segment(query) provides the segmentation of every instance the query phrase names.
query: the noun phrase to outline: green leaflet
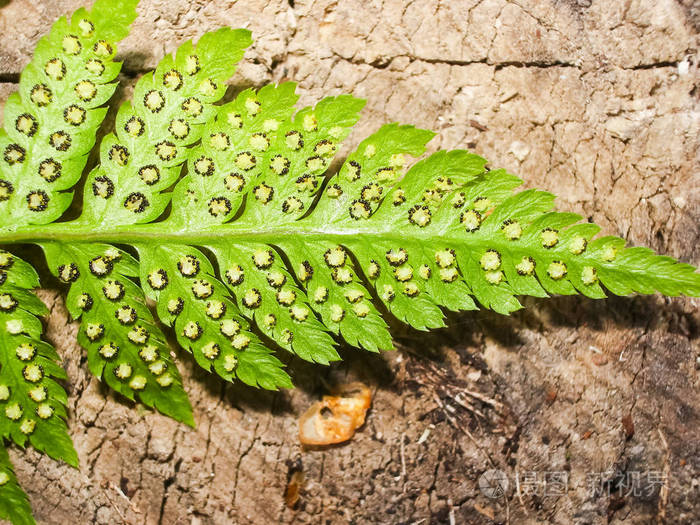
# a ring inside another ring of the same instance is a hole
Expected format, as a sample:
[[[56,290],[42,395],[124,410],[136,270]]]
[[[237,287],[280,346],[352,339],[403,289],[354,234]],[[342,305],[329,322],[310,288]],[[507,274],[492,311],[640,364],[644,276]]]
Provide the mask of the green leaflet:
[[[195,147],[189,157],[188,174],[182,178],[175,189],[173,198],[174,210],[168,220],[175,225],[199,228],[226,222],[238,208],[243,198],[251,191],[265,166],[271,163],[266,152],[271,151],[270,144],[280,136],[280,125],[288,120],[294,111],[294,105],[298,97],[295,92],[296,84],[289,82],[278,86],[272,85],[265,86],[256,93],[251,89],[244,90],[231,102],[218,107],[210,122],[205,126],[201,143]]]
[[[0,519],[9,520],[15,525],[35,525],[35,520],[33,519],[30,505],[27,496],[18,484],[8,453],[3,443],[0,443]]]
[[[77,340],[88,351],[88,365],[91,372],[119,393],[132,400],[137,396],[141,402],[190,425],[194,425],[189,401],[182,387],[179,373],[171,358],[165,337],[158,327],[145,303],[142,290],[129,279],[138,276],[138,262],[128,254],[112,246],[93,243],[72,245],[56,243],[43,243],[43,247],[50,268],[61,281],[71,285],[65,302],[72,318],[82,320]]]
[[[28,442],[37,449],[77,467],[78,459],[67,431],[65,422],[66,414],[65,405],[67,398],[65,391],[54,379],[66,379],[65,372],[58,363],[59,359],[53,347],[41,340],[42,326],[38,316],[47,314],[46,306],[29,290],[38,286],[38,276],[30,265],[8,252],[0,250],[0,412],[0,437],[10,439],[20,446],[25,446]]]
[[[138,245],[141,264],[141,282],[146,283],[147,296],[157,302],[159,318],[166,324],[173,326],[180,346],[192,352],[198,364],[207,370],[213,369],[224,379],[231,380],[237,377],[246,384],[271,389],[279,387],[291,387],[290,377],[282,370],[282,365],[249,329],[249,325],[241,316],[237,308],[228,297],[224,286],[214,275],[214,270],[206,256],[199,250],[188,246],[183,253],[181,245],[151,245]]]
[[[243,313],[257,324],[258,328],[282,347],[293,352],[304,359],[325,364],[340,358],[333,347],[334,342],[323,326],[313,315],[304,292],[296,283],[278,254],[269,245],[252,243],[243,244],[221,243],[211,247],[224,273],[228,285],[235,293],[237,304]]]
[[[100,165],[88,176],[81,223],[107,226],[152,221],[160,215],[170,200],[171,193],[165,192],[178,178],[188,153],[187,147],[199,140],[203,126],[215,111],[212,104],[220,99],[226,91],[225,81],[232,75],[245,50],[252,42],[249,31],[223,28],[215,32],[204,34],[195,47],[191,41],[181,45],[174,56],[168,55],[159,64],[155,72],[144,75],[134,88],[133,103],[127,102],[121,105],[116,119],[115,132],[105,137],[100,146]]]
[[[347,256],[343,256],[345,250],[333,241],[325,241],[321,239],[310,239],[305,242],[287,242],[280,240],[277,244],[286,254],[304,289],[308,292],[309,304],[317,314],[328,330],[341,336],[348,344],[361,347],[373,352],[391,349],[393,345],[386,323],[371,300],[370,294],[362,280],[358,276],[353,263]],[[327,265],[327,259],[332,261],[332,266]],[[345,283],[340,287],[339,282]]]
[[[101,140],[99,164],[85,177],[81,217],[70,222],[57,222],[69,205],[107,108],[101,107],[113,93],[120,64],[113,61],[115,47],[135,15],[135,1],[97,0],[90,12],[82,10],[56,23],[21,76],[20,89],[5,105],[5,128],[0,134],[0,244],[33,243],[43,248],[50,271],[69,287],[66,303],[72,318],[81,320],[78,341],[87,350],[89,370],[117,392],[193,426],[192,411],[164,334],[152,311],[201,367],[226,379],[268,389],[291,388],[291,379],[275,352],[281,350],[323,365],[340,358],[335,348],[340,341],[374,352],[392,347],[386,314],[421,330],[444,326],[445,312],[485,308],[507,314],[521,307],[518,296],[580,293],[592,298],[658,291],[667,295],[700,295],[700,276],[693,267],[644,248],[626,248],[622,238],[597,237],[599,226],[580,222],[579,215],[554,212],[554,195],[538,190],[516,191],[523,181],[505,171],[487,169],[485,159],[463,150],[441,151],[422,158],[433,132],[395,123],[383,126],[342,160],[337,158],[365,103],[349,95],[332,96],[297,111],[296,85],[290,82],[241,91],[232,101],[221,104],[227,82],[251,41],[250,31],[222,29],[185,44],[137,82],[132,101],[120,105],[114,131]],[[41,340],[43,305],[30,290],[40,285],[34,268],[7,252],[0,251],[0,430],[3,440],[31,446],[76,466],[79,461],[66,430],[66,393],[55,380],[66,378],[54,349]],[[33,523],[27,499],[17,484],[4,445],[0,449],[0,516],[16,523]]]
[[[94,143],[97,131],[107,111],[104,105],[116,89],[115,79],[122,65],[114,60],[117,42],[126,36],[129,25],[135,17],[135,0],[120,2],[101,0],[96,2],[92,10],[78,9],[69,20],[62,18],[55,23],[50,33],[39,41],[32,60],[22,73],[18,92],[8,98],[4,111],[4,127],[0,134],[0,150],[3,156],[0,160],[0,215],[12,219],[6,222],[8,228],[29,223],[48,223],[57,219],[72,202],[73,194],[70,190],[78,181]]]

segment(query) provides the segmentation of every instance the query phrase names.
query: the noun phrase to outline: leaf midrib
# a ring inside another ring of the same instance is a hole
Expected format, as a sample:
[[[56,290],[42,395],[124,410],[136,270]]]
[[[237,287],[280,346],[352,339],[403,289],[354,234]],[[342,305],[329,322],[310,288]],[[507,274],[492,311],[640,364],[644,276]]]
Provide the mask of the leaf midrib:
[[[232,242],[243,240],[253,242],[272,243],[282,240],[288,240],[292,237],[327,239],[341,239],[359,235],[379,237],[383,239],[405,239],[405,234],[389,230],[370,231],[359,228],[328,229],[310,228],[296,223],[293,228],[289,226],[260,229],[251,229],[225,224],[203,229],[174,229],[169,223],[154,223],[118,226],[96,230],[91,225],[73,222],[42,225],[30,225],[21,227],[11,231],[0,231],[0,244],[45,242],[49,241],[60,242],[101,242],[123,244],[131,244],[147,242],[167,242],[185,244],[206,245],[210,243],[225,240]],[[425,237],[438,238],[439,232]]]
[[[217,225],[204,229],[177,229],[167,222],[117,226],[96,230],[90,225],[76,221],[41,225],[26,225],[11,231],[0,231],[0,244],[56,242],[67,243],[109,243],[133,245],[139,243],[167,243],[206,246],[224,241],[233,243],[242,241],[275,245],[288,243],[296,238],[300,241],[330,241],[340,244],[353,244],[354,238],[360,236],[367,242],[393,241],[400,245],[406,242],[407,236],[406,232],[397,231],[386,225],[388,229],[379,230],[367,228],[318,228],[300,221],[290,225],[259,229],[246,228],[234,223]],[[486,246],[506,252],[520,252],[524,249],[499,239],[453,237],[442,232],[428,229],[412,231],[410,236],[411,240],[440,241],[446,244]],[[646,272],[642,269],[627,265],[622,269],[611,263],[582,254],[578,259],[578,264],[586,264],[634,275],[645,276]],[[676,282],[687,283],[686,275],[670,277]]]

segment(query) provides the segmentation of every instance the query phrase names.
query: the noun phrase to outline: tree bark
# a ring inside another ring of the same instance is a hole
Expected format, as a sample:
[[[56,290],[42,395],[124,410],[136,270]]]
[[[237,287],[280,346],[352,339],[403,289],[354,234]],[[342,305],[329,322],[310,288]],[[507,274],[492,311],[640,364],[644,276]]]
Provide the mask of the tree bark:
[[[425,334],[394,325],[397,350],[378,355],[343,348],[346,361],[327,368],[290,361],[297,390],[272,394],[225,382],[202,372],[183,351],[178,364],[194,405],[196,430],[121,400],[88,374],[83,351],[76,343],[77,324],[69,319],[57,283],[44,271],[41,298],[50,306],[46,337],[58,348],[68,372],[70,430],[81,460],[80,472],[30,450],[11,449],[11,457],[39,521],[46,524],[493,523],[697,523],[700,519],[700,354],[697,299],[635,298],[525,300],[527,309],[508,318],[483,311],[449,316],[448,328]],[[385,122],[399,121],[438,131],[429,148],[467,148],[523,177],[526,184],[559,194],[558,206],[600,223],[604,230],[697,265],[700,260],[700,204],[698,178],[698,11],[689,0],[632,0],[624,2],[577,0],[266,1],[142,0],[132,33],[118,49],[125,65],[115,102],[128,96],[137,78],[180,43],[223,25],[251,28],[255,41],[231,84],[235,90],[281,80],[297,80],[302,104],[313,104],[323,96],[348,92],[369,101],[345,151]],[[297,439],[297,417],[332,384],[356,379],[370,385],[375,397],[365,425],[349,443],[324,449],[303,450]],[[56,18],[83,4],[80,0],[11,0],[0,3],[0,92],[3,102],[12,91],[37,42]],[[304,478],[299,501],[292,509],[284,501],[290,476],[300,469]],[[487,484],[489,470],[501,471],[509,483],[503,496]]]

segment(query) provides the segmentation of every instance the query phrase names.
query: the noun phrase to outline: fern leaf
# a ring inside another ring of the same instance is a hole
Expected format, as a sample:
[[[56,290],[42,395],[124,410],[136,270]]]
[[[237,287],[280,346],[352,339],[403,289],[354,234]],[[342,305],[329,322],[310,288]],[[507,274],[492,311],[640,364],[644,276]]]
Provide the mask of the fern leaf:
[[[156,324],[146,304],[143,291],[129,279],[138,276],[138,262],[125,252],[110,245],[86,243],[72,245],[48,242],[42,244],[50,268],[60,280],[71,285],[65,302],[73,319],[82,319],[77,341],[88,351],[88,365],[92,373],[106,382],[110,387],[131,400],[138,396],[141,402],[190,425],[194,425],[189,401],[182,387],[179,373],[171,358],[165,337]]]
[[[35,525],[36,523],[32,516],[31,508],[27,496],[18,483],[7,451],[3,442],[0,441],[0,519],[9,520],[15,525]]]
[[[4,128],[0,133],[0,150],[3,156],[0,160],[0,216],[12,218],[7,223],[8,228],[28,223],[43,224],[56,220],[72,202],[73,193],[69,191],[78,181],[94,143],[97,131],[107,111],[103,105],[112,95],[116,87],[115,79],[122,65],[114,60],[117,42],[126,36],[129,25],[135,17],[135,0],[121,2],[98,0],[90,12],[79,8],[68,21],[64,16],[55,23],[49,35],[40,40],[32,60],[22,73],[18,92],[8,98],[4,111]]]
[[[12,440],[21,447],[29,443],[35,448],[55,458],[77,467],[78,459],[65,425],[67,395],[56,379],[66,379],[65,372],[58,363],[59,359],[53,347],[41,340],[42,326],[38,317],[47,313],[46,307],[30,290],[38,286],[38,276],[30,265],[8,252],[0,250],[0,411],[0,437]]]
[[[395,124],[387,125],[361,143],[334,176],[324,182],[323,176],[364,103],[348,96],[332,97],[293,115],[294,85],[289,83],[241,93],[234,101],[218,108],[203,131],[203,141],[192,149],[186,176],[175,187],[172,210],[165,220],[143,226],[138,238],[163,236],[169,244],[141,243],[142,281],[161,271],[170,277],[161,290],[151,292],[165,321],[174,324],[178,338],[203,367],[216,370],[225,377],[217,360],[246,355],[230,341],[227,354],[218,324],[207,312],[210,295],[241,325],[240,313],[263,334],[304,359],[324,363],[338,358],[329,334],[338,334],[348,342],[375,351],[392,345],[387,328],[373,299],[377,299],[399,319],[421,330],[444,326],[444,309],[465,310],[478,308],[475,301],[504,314],[521,307],[516,295],[570,294],[579,291],[593,297],[604,296],[599,280],[613,292],[652,291],[652,283],[669,292],[693,293],[697,275],[685,267],[669,261],[664,276],[675,276],[676,286],[645,272],[657,268],[662,259],[644,259],[646,252],[623,250],[617,263],[604,258],[601,249],[621,250],[619,241],[590,241],[597,230],[593,225],[575,225],[579,216],[552,212],[553,195],[532,190],[513,194],[522,181],[502,170],[486,170],[486,160],[464,151],[438,152],[407,169],[407,156],[420,157],[433,132]],[[190,256],[205,276],[184,275],[178,264]],[[169,304],[178,299],[191,308],[176,317],[165,312]],[[219,280],[206,256],[191,244],[206,246],[219,266]],[[221,284],[227,284],[234,300],[227,301]],[[625,273],[607,286],[612,271]],[[627,262],[633,253],[637,259],[633,269]],[[128,232],[118,238],[129,243]],[[621,283],[636,282],[624,290]],[[258,344],[247,331],[245,338]]]
[[[270,142],[276,138],[281,125],[288,120],[294,112],[294,105],[298,98],[295,92],[295,83],[288,82],[277,86],[268,84],[256,93],[253,89],[244,90],[231,102],[216,108],[216,112],[203,131],[203,141],[193,149],[188,162],[188,174],[181,179],[174,192],[172,213],[168,220],[175,226],[184,224],[189,228],[205,227],[226,222],[239,207],[243,199],[252,189],[263,168],[265,153],[270,150]]]
[[[602,285],[614,293],[651,292],[698,294],[698,275],[691,267],[641,249],[625,249],[621,240],[605,237],[595,240],[597,226],[577,223],[577,215],[552,212],[553,195],[533,190],[514,193],[522,181],[502,170],[488,170],[484,159],[465,151],[437,152],[407,169],[409,157],[421,157],[433,132],[391,123],[363,141],[333,176],[323,177],[364,103],[346,95],[323,99],[317,106],[294,112],[295,96],[293,83],[244,91],[229,104],[213,106],[223,91],[223,82],[249,42],[248,32],[224,30],[203,36],[196,48],[188,42],[140,81],[135,91],[136,103],[122,105],[115,135],[106,136],[101,146],[101,163],[89,177],[83,215],[73,223],[55,224],[13,235],[12,240],[42,241],[53,270],[74,265],[98,299],[106,276],[90,274],[90,264],[112,250],[129,262],[115,271],[132,301],[143,305],[141,291],[126,278],[138,275],[150,298],[157,302],[159,315],[200,365],[225,377],[273,388],[290,384],[279,362],[265,349],[256,331],[304,359],[324,363],[337,359],[332,334],[372,351],[392,346],[381,308],[421,331],[444,325],[444,310],[471,310],[480,305],[505,314],[521,307],[516,296],[582,293],[592,297],[604,297]],[[129,371],[139,350],[129,344],[129,330],[112,322],[113,337],[126,344]],[[131,244],[139,253],[141,269],[124,253],[95,241]],[[164,338],[143,310],[143,335],[161,343]],[[107,381],[128,397],[134,394],[109,373]],[[171,159],[158,158],[161,145],[173,144]],[[188,102],[196,95],[201,112],[190,114]],[[102,377],[106,364],[96,360],[91,366]],[[145,168],[158,175],[152,180],[143,178]],[[188,132],[177,138],[177,124]],[[179,179],[186,160],[189,173]],[[172,196],[172,206],[160,220]]]
[[[166,219],[124,229],[114,225],[61,224],[45,227],[55,241],[95,239],[135,245],[141,257],[141,279],[165,323],[173,325],[180,343],[192,351],[198,363],[228,379],[236,376],[250,383],[273,388],[290,384],[280,364],[254,335],[255,330],[306,360],[327,363],[338,358],[331,335],[337,334],[349,343],[373,351],[392,345],[379,303],[399,319],[422,331],[444,325],[444,310],[471,310],[480,305],[504,314],[522,307],[516,296],[582,293],[592,297],[604,297],[602,285],[614,293],[662,291],[669,294],[698,294],[698,275],[692,267],[642,249],[624,247],[623,240],[607,237],[592,239],[599,229],[593,224],[577,224],[578,215],[552,212],[554,196],[537,190],[515,191],[522,181],[502,170],[487,170],[485,159],[464,151],[437,152],[407,169],[408,157],[421,157],[432,132],[395,124],[387,125],[361,143],[336,173],[326,180],[321,177],[362,104],[351,97],[334,97],[292,116],[293,85],[286,85],[245,92],[231,103],[214,110],[203,142],[192,149],[190,172],[177,184],[171,212]],[[240,175],[242,183],[220,217],[209,206],[232,173]],[[258,352],[253,362],[266,367],[237,370],[253,353]],[[284,204],[293,197],[304,204],[289,213]],[[267,199],[256,198],[256,191],[265,184],[271,189]],[[332,126],[326,115],[340,115],[341,126]],[[197,167],[197,160],[205,156],[209,169]],[[262,144],[264,151],[252,153],[250,144]],[[220,150],[211,144],[214,137],[223,138]],[[198,272],[182,271],[188,261]],[[254,114],[242,117],[247,102]],[[318,165],[319,151],[328,153],[326,159]],[[236,330],[221,332],[223,321]],[[193,245],[206,247],[212,260]],[[275,162],[280,156],[285,159],[283,170]],[[24,239],[36,239],[30,231]]]
[[[174,56],[168,55],[159,64],[155,72],[142,76],[134,89],[134,103],[127,102],[121,105],[116,120],[115,132],[105,137],[100,146],[100,165],[89,175],[84,198],[84,210],[80,220],[85,223],[107,225],[128,224],[152,221],[161,214],[170,200],[172,193],[163,191],[176,182],[188,155],[187,147],[199,140],[203,125],[216,112],[212,104],[222,97],[226,89],[225,81],[232,75],[247,46],[251,44],[250,31],[223,29],[203,35],[195,47],[191,41],[181,45]]]
[[[202,252],[192,247],[186,247],[184,253],[182,245],[161,245],[138,245],[141,265],[141,281],[149,297],[158,303],[158,317],[166,324],[173,326],[180,346],[192,352],[198,364],[207,370],[213,369],[224,379],[231,380],[237,376],[245,383],[272,389],[292,386],[289,377],[282,369],[282,365],[249,329],[248,323],[242,318],[238,309],[230,300],[224,286],[216,277],[212,265]],[[259,368],[260,373],[256,375],[246,371],[252,366]],[[248,365],[241,367],[243,361]]]

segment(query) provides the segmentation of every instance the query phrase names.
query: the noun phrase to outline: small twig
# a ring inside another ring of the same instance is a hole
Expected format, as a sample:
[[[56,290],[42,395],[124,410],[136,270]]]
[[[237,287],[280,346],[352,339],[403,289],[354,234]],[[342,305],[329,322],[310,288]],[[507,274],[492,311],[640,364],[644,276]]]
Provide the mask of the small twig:
[[[402,479],[406,480],[405,479],[407,472],[405,458],[405,443],[404,445],[405,437],[405,432],[402,432],[400,439],[400,456],[402,469],[399,475],[394,477],[394,481],[398,481]],[[405,490],[405,483],[404,485],[404,492]]]
[[[136,506],[132,500],[127,497],[120,487],[111,482],[110,481],[110,486],[115,489],[118,495],[122,497],[128,504],[133,512],[137,514],[142,514],[141,510]]]
[[[521,490],[519,475],[519,471],[520,459],[519,454],[516,460],[515,470],[516,490],[517,497],[526,516],[530,516],[525,505],[524,502]]]
[[[665,512],[668,501],[670,488],[669,487],[670,465],[670,452],[666,438],[659,427],[657,430],[666,451],[666,454],[664,462],[664,482],[660,490],[658,507],[657,522],[660,524],[665,523]]]
[[[404,431],[401,435],[400,450],[402,470],[401,476],[405,479],[407,474],[405,458],[405,433]]]
[[[417,444],[421,444],[425,442],[428,438],[434,426],[433,424],[432,424],[425,428],[425,429],[421,435],[417,442]]]
[[[463,399],[463,392],[461,391],[451,398],[455,401],[455,402],[467,410],[467,411],[472,412],[484,418],[486,417],[483,412],[469,404]]]
[[[461,391],[469,396],[479,400],[493,407],[498,410],[502,410],[504,408],[503,404],[478,392],[467,390],[465,389]]]
[[[111,505],[120,517],[122,521],[122,523],[126,524],[130,523],[126,518],[112,499],[109,495],[107,489],[103,488],[103,492],[105,496]],[[110,482],[108,486],[109,489],[113,486],[111,482]]]
[[[509,500],[507,496],[504,491],[503,498],[505,503],[506,509],[506,525],[510,525],[510,515]]]
[[[434,399],[443,411],[447,420],[456,428],[465,434],[482,453],[484,453],[492,467],[496,467],[495,463],[494,463],[489,454],[485,452],[474,437],[469,431],[457,422],[455,418],[450,415],[449,411],[445,405],[437,394],[438,393],[433,392]]]

